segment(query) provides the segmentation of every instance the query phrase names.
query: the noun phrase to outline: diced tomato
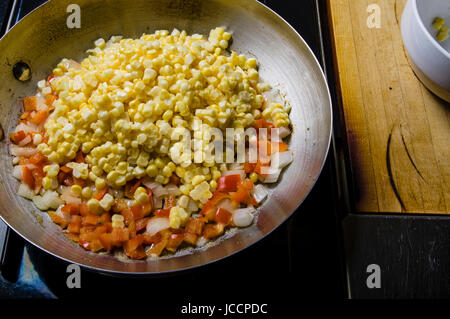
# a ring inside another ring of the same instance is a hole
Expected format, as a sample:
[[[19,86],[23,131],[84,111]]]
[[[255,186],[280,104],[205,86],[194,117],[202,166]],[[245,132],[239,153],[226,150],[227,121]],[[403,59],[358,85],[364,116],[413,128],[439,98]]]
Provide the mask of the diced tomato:
[[[232,213],[227,210],[222,208],[218,208],[215,218],[216,222],[220,223],[226,226],[230,224],[232,219]]]
[[[139,205],[140,204],[130,207],[132,215],[133,215],[133,219],[139,219],[144,217],[150,214],[152,209],[152,202],[151,204],[149,200],[147,203]]]
[[[17,144],[23,140],[27,135],[22,129],[21,131],[20,131],[13,133],[10,134],[10,139],[16,144]]]
[[[105,196],[108,191],[108,186],[104,187],[103,189],[97,190],[94,192],[93,197],[94,198],[98,200],[100,200]]]
[[[228,175],[220,177],[217,181],[218,183],[217,191],[229,192],[230,191],[236,191],[238,183],[241,181],[241,176],[238,174],[234,174],[232,175]]]
[[[83,217],[83,221],[82,224],[85,225],[97,225],[99,220],[99,217],[96,215],[88,213],[87,215]]]
[[[48,111],[46,110],[38,110],[35,115],[31,118],[30,122],[34,124],[39,125],[43,123],[47,118],[48,114]]]
[[[33,190],[35,187],[35,183],[32,172],[27,166],[23,165],[22,168],[22,179],[25,184],[28,185],[29,188]]]
[[[166,249],[170,251],[175,252],[179,246],[180,246],[184,239],[184,234],[182,233],[175,234],[175,233],[169,236],[168,242],[166,246]]]
[[[32,111],[36,110],[37,102],[37,97],[35,96],[31,96],[29,97],[25,97],[23,101],[25,111]]]
[[[154,211],[154,215],[157,217],[169,217],[170,213],[170,209],[159,209]]]

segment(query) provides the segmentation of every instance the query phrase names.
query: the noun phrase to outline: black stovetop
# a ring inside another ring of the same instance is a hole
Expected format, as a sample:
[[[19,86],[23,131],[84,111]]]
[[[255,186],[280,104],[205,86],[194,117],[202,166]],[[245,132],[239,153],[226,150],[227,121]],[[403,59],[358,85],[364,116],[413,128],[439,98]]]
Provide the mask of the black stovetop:
[[[331,149],[324,169],[315,187],[297,212],[270,235],[243,251],[218,262],[198,268],[192,271],[159,278],[117,278],[82,269],[80,289],[69,289],[66,284],[68,263],[62,261],[29,244],[12,231],[8,231],[0,282],[0,297],[19,298],[27,297],[48,298],[59,298],[111,296],[121,295],[125,290],[127,296],[148,297],[153,301],[157,300],[163,304],[172,305],[175,314],[179,310],[173,305],[181,305],[188,301],[201,304],[210,303],[216,304],[231,300],[238,303],[264,302],[274,309],[278,307],[277,301],[281,295],[285,301],[292,300],[301,296],[337,298],[341,299],[347,296],[345,281],[339,217],[337,211],[334,150]],[[283,17],[298,30],[320,61],[323,61],[321,39],[318,16],[318,9],[314,0],[302,1],[300,5],[293,1],[262,1]],[[12,21],[14,23],[37,5],[45,1],[39,0],[16,0],[0,4],[0,17],[4,17],[1,23],[3,31],[14,3],[14,13]]]

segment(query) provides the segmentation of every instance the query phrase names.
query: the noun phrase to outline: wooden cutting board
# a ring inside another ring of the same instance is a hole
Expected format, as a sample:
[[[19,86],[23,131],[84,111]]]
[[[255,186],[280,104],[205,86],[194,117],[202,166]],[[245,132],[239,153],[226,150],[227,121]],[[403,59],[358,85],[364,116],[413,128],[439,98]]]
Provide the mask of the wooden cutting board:
[[[332,38],[340,104],[345,123],[346,133],[356,194],[356,212],[450,214],[450,105],[435,96],[425,88],[412,71],[402,42],[400,28],[401,15],[407,0],[328,0],[328,13]],[[379,9],[379,29],[373,22],[377,22],[372,15]]]

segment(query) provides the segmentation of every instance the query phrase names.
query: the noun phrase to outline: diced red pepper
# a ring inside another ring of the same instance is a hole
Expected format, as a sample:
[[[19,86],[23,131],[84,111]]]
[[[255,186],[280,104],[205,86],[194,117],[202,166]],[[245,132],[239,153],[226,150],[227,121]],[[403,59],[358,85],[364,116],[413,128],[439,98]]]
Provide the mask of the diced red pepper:
[[[23,140],[23,139],[28,135],[22,130],[14,133],[12,133],[10,135],[10,139],[16,144],[17,144]]]
[[[119,246],[123,243],[129,240],[130,238],[129,230],[126,228],[113,228],[112,233],[111,231],[112,237],[112,242],[113,242],[115,246]]]
[[[36,110],[37,104],[37,97],[35,96],[31,96],[29,97],[25,97],[23,101],[25,111],[32,111]]]
[[[99,239],[102,245],[106,250],[110,251],[113,247],[113,242],[112,237],[113,237],[112,233],[104,233],[99,236]]]
[[[184,234],[182,233],[175,234],[175,233],[169,236],[168,242],[166,246],[166,249],[170,251],[175,252],[179,246],[180,246],[184,239]]]
[[[159,209],[154,211],[154,215],[157,217],[169,217],[170,213],[170,209]]]
[[[42,154],[43,153],[37,152],[28,159],[28,163],[36,165],[39,165],[44,163],[47,162],[47,157]]]
[[[89,213],[89,209],[87,205],[87,203],[81,203],[79,207],[80,209],[80,215],[83,216],[87,216]]]
[[[100,200],[105,196],[108,191],[108,186],[106,186],[102,189],[98,190],[98,189],[94,192],[93,197],[94,198],[98,200]]]
[[[224,227],[226,227],[222,224],[219,223],[215,224],[207,224],[204,229],[203,234],[204,237],[208,239],[216,237],[220,235],[224,232]]]
[[[69,220],[63,217],[59,214],[55,212],[51,211],[48,212],[48,213],[53,222],[59,225],[64,229],[68,226],[69,222]]]
[[[144,237],[140,235],[138,235],[124,243],[124,250],[128,257],[132,258],[133,259],[142,259],[146,257],[146,254],[142,245]]]
[[[82,224],[85,225],[97,225],[99,220],[99,217],[96,215],[88,213],[87,215],[83,217],[83,221]]]
[[[35,183],[32,172],[27,166],[23,165],[22,168],[22,179],[25,184],[28,185],[29,188],[33,190],[35,187]]]
[[[236,191],[238,183],[241,181],[241,176],[238,174],[234,174],[232,175],[228,175],[220,177],[217,181],[218,184],[217,191],[229,192],[230,191]]]
[[[216,222],[220,223],[226,226],[230,224],[232,219],[232,213],[227,210],[223,208],[218,208],[215,218]]]
[[[202,219],[196,218],[190,218],[187,223],[185,227],[185,231],[192,234],[201,235],[205,223]]]
[[[232,200],[233,200],[238,203],[246,202],[250,197],[250,192],[253,188],[253,182],[249,180],[245,180],[241,181],[236,192],[232,192],[230,195]]]
[[[30,122],[34,124],[39,125],[43,123],[47,118],[48,114],[48,111],[46,110],[38,110],[35,115],[31,118]]]
[[[45,96],[46,100],[46,103],[49,108],[53,108],[53,103],[57,98],[57,96],[53,94],[49,94]]]
[[[80,211],[80,204],[78,204],[70,203],[65,205],[61,208],[61,212],[62,211],[68,214],[73,215],[78,215]]]
[[[79,234],[80,232],[81,227],[82,217],[78,215],[72,215],[71,217],[71,221],[68,226],[67,230],[69,231],[67,232]]]

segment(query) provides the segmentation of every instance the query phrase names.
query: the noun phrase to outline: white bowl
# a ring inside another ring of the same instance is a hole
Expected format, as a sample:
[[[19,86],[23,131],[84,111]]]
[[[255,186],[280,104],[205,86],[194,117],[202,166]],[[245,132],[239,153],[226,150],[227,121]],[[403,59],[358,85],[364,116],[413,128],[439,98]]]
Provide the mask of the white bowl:
[[[425,86],[438,96],[448,102],[450,102],[450,38],[443,42],[438,42],[435,36],[437,32],[432,25],[433,20],[438,16],[446,20],[446,25],[450,26],[450,0],[408,0],[403,12],[401,20],[401,30],[403,42],[409,56],[413,70]]]

